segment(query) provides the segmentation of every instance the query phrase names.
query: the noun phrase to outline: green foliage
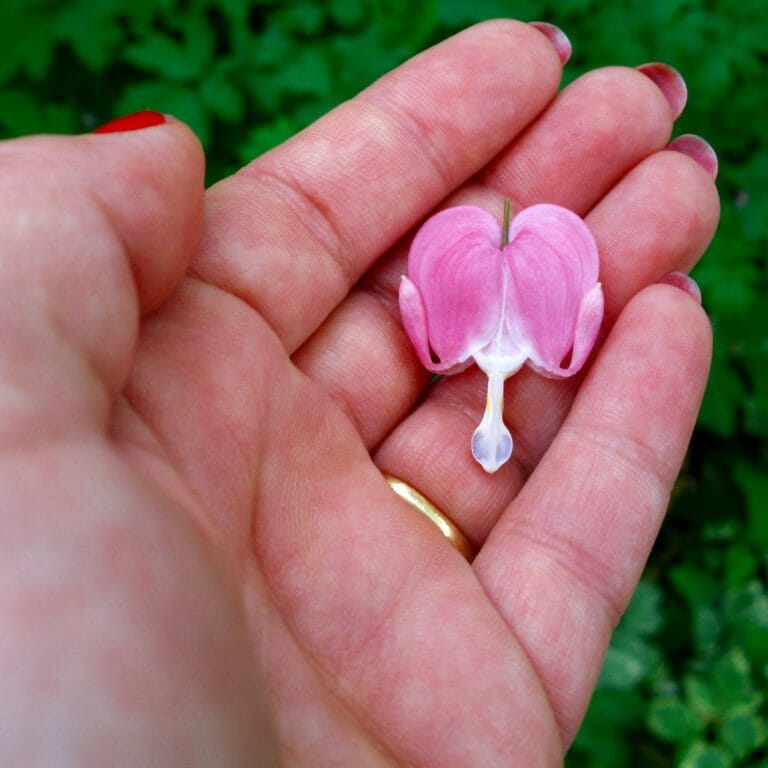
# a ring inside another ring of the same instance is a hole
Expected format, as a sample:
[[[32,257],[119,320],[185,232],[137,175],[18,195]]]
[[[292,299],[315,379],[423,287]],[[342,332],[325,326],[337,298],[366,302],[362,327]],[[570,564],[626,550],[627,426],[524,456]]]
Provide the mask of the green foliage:
[[[690,100],[677,132],[702,132],[718,150],[723,211],[719,235],[695,272],[716,332],[712,374],[699,425],[669,516],[637,595],[615,635],[590,710],[567,762],[571,768],[768,766],[768,705],[764,694],[768,681],[768,450],[768,313],[762,308],[768,280],[768,99],[764,73],[768,57],[768,24],[764,0],[634,0],[618,3],[580,0],[324,0],[2,0],[0,10],[0,135],[83,131],[118,114],[146,107],[171,112],[191,125],[206,146],[212,182],[280,142],[411,55],[468,24],[496,16],[550,20],[569,32],[575,52],[565,74],[568,80],[595,66],[665,60],[685,74]]]
[[[712,575],[690,563],[681,563],[659,577],[650,568],[614,637],[589,712],[569,758],[568,766],[677,766],[755,766],[768,757],[768,699],[766,692],[768,665],[768,595],[765,584],[751,578],[725,590],[712,580]],[[728,569],[729,559],[725,548],[721,565]],[[637,614],[645,614],[649,620],[639,623]]]

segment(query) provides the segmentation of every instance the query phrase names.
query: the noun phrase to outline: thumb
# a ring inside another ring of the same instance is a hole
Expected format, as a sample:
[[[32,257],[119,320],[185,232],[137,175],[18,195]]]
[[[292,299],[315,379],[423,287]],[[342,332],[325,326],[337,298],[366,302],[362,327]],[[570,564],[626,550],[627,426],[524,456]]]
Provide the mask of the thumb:
[[[71,137],[40,136],[0,142],[0,392],[0,437],[43,424],[48,430],[74,414],[106,417],[112,398],[120,390],[129,371],[141,314],[159,305],[171,293],[183,275],[197,242],[202,219],[204,160],[200,146],[191,131],[176,120],[156,116],[162,123],[139,130]]]

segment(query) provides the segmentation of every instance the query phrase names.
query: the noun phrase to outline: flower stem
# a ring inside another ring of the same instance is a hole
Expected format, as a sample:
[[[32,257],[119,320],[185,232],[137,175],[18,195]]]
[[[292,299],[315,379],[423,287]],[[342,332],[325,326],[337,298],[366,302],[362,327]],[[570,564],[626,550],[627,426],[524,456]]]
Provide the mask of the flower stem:
[[[504,203],[504,208],[502,230],[502,236],[500,248],[503,249],[508,245],[509,241],[510,212],[511,204],[510,198],[505,198]]]

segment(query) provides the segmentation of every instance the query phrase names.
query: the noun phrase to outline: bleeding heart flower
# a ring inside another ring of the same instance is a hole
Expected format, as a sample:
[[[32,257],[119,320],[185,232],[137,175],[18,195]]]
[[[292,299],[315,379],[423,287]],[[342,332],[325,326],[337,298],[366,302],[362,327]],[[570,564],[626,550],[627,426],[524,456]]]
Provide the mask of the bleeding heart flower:
[[[524,209],[509,223],[509,202],[505,204],[504,227],[487,211],[470,205],[446,209],[429,219],[416,235],[410,250],[407,277],[402,277],[399,298],[404,326],[423,365],[431,371],[444,374],[457,373],[475,362],[488,377],[488,397],[484,415],[471,440],[472,454],[488,473],[496,471],[512,454],[512,438],[502,419],[504,381],[526,363],[540,374],[555,378],[569,377],[580,370],[594,345],[603,316],[603,292],[598,280],[599,258],[596,242],[584,221],[571,211],[555,205],[541,204]]]

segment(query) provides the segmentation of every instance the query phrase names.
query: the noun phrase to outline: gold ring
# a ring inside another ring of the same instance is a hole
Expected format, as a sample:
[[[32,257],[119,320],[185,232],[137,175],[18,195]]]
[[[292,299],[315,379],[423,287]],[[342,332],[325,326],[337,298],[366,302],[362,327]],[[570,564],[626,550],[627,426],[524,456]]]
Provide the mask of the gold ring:
[[[411,506],[419,511],[429,519],[451,543],[467,561],[471,563],[475,555],[474,547],[460,529],[430,501],[412,487],[400,479],[384,474],[385,478],[394,492]]]

